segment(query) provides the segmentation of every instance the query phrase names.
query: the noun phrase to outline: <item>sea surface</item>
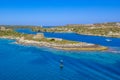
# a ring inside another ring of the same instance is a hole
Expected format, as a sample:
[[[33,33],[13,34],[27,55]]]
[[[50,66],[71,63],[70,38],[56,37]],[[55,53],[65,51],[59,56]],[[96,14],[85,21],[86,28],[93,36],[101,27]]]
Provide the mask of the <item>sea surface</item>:
[[[109,50],[105,51],[68,51],[60,50],[44,47],[26,46],[18,44],[14,44],[15,40],[4,39],[0,39],[0,80],[120,80],[120,39],[118,38],[110,38],[94,36],[80,35],[73,33],[44,33],[46,37],[54,37],[61,38],[69,40],[77,41],[81,41],[86,42],[93,43],[106,46],[109,47]],[[17,31],[17,32],[33,34],[36,34],[36,32],[32,32],[32,31],[27,29],[25,30],[20,29],[15,31]],[[60,60],[63,60],[64,67],[62,68],[60,68]],[[110,39],[112,41],[106,41],[106,39]]]

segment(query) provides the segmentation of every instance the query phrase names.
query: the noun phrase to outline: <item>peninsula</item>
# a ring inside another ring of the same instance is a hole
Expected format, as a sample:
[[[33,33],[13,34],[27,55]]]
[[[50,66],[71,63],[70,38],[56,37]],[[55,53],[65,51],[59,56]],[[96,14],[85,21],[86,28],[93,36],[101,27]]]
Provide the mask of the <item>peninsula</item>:
[[[25,34],[16,32],[12,29],[10,28],[0,27],[0,38],[2,38],[15,39],[16,41],[16,43],[26,45],[41,46],[49,47],[57,49],[66,50],[75,50],[82,51],[80,50],[89,51],[103,50],[107,50],[108,48],[103,46],[92,44],[81,42],[70,41],[57,38],[45,38],[44,35],[45,34],[39,33],[35,35],[29,34]]]

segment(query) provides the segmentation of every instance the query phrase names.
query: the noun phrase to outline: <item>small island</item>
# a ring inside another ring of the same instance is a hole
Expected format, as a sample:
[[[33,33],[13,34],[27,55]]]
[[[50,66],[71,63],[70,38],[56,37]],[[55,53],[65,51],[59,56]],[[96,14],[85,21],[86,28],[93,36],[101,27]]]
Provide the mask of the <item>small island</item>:
[[[0,27],[0,38],[15,39],[17,44],[29,45],[38,46],[43,46],[57,49],[64,50],[68,50],[83,51],[92,51],[103,50],[107,50],[108,48],[106,47],[94,44],[87,43],[83,42],[77,42],[73,41],[65,40],[58,38],[46,38],[43,33],[39,33],[35,35],[31,34],[26,34],[15,32],[13,29],[4,27]]]

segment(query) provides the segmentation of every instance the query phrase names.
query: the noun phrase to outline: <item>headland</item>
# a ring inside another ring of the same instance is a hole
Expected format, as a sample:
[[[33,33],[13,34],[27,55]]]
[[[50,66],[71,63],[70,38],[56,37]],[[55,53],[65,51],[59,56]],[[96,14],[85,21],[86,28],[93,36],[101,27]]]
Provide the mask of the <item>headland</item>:
[[[0,38],[15,39],[16,41],[16,43],[26,45],[40,46],[39,47],[43,46],[57,49],[64,50],[68,50],[83,51],[92,51],[103,50],[107,50],[108,48],[106,47],[94,44],[87,43],[83,42],[78,42],[66,40],[58,38],[46,38],[43,33],[39,33],[35,35],[29,34],[25,34],[16,32],[12,29],[6,29],[5,27],[1,27],[0,30]]]

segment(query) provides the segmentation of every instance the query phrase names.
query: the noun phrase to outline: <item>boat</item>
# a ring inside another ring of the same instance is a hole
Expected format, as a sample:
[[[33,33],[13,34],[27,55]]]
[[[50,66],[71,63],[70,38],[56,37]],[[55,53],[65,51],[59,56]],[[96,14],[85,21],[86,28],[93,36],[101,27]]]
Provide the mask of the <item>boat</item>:
[[[107,39],[105,40],[108,42],[112,41],[113,40]]]

